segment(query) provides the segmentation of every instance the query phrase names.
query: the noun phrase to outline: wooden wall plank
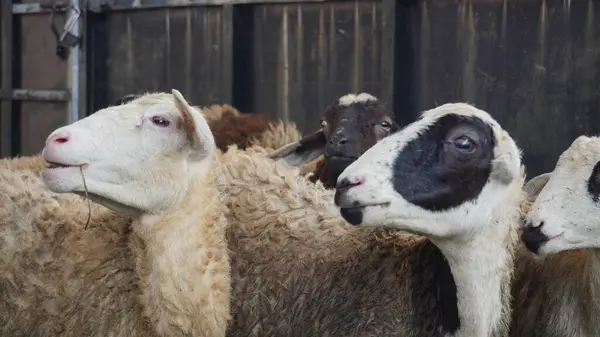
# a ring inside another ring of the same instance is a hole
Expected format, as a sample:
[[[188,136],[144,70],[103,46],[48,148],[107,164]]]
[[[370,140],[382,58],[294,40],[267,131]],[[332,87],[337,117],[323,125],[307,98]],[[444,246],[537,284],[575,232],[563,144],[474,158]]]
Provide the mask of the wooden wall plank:
[[[5,0],[1,2],[0,13],[0,43],[2,51],[0,55],[1,61],[1,90],[4,95],[12,95],[12,86],[13,76],[12,72],[13,50],[13,24],[12,1]],[[8,157],[13,155],[12,131],[12,116],[13,112],[11,99],[3,99],[0,105],[0,157]]]

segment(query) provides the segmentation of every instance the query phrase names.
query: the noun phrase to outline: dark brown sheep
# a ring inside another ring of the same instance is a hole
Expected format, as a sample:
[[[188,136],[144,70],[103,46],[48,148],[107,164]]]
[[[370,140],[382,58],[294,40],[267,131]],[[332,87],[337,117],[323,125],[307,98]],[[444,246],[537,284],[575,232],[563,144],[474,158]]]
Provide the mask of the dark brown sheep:
[[[234,144],[241,149],[245,149],[252,144],[252,140],[259,136],[266,131],[280,122],[262,114],[257,114],[241,113],[236,115],[231,113],[224,112],[220,119],[209,121],[209,125],[215,137],[216,145],[221,151],[225,152],[229,146]]]
[[[348,94],[339,98],[325,110],[320,129],[296,142],[288,144],[269,154],[272,159],[282,158],[291,165],[296,166],[303,165],[323,156],[317,163],[310,181],[315,182],[319,179],[327,189],[333,188],[340,173],[377,142],[399,129],[392,112],[381,102],[375,97],[365,92],[357,95]]]

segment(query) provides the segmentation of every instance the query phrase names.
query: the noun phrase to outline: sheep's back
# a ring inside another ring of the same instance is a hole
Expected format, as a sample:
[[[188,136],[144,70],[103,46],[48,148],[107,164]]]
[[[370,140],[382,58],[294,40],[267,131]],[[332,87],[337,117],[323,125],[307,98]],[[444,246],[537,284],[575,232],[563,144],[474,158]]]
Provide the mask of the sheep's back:
[[[511,331],[511,336],[551,337],[568,336],[600,336],[600,326],[597,321],[600,308],[597,298],[599,280],[597,272],[594,267],[598,262],[594,252],[590,250],[565,251],[543,259],[535,256],[520,243],[516,262],[515,277],[512,288],[513,305]]]
[[[266,150],[252,147],[243,152],[234,147],[219,157],[222,173],[219,189],[228,195],[229,225],[227,236],[230,253],[233,287],[232,319],[228,328],[228,336],[368,336],[397,335],[402,332],[404,336],[443,336],[442,322],[457,314],[456,301],[451,301],[456,292],[448,265],[438,248],[423,238],[390,230],[378,229],[358,229],[346,223],[333,203],[333,191],[325,189],[320,182],[312,183],[299,174],[299,169],[265,158]]]
[[[0,159],[0,169],[6,169],[10,171],[22,171],[31,172],[38,176],[41,173],[45,166],[45,163],[40,154],[29,156],[24,156],[9,158]]]
[[[331,236],[327,231],[317,232],[313,236],[297,235],[303,231],[290,229],[285,222],[273,222],[266,227],[259,227],[253,236],[249,235],[253,224],[232,223],[229,237],[232,269],[233,293],[232,319],[228,329],[228,336],[388,336],[392,335],[413,336],[445,336],[442,326],[443,319],[453,320],[443,314],[448,311],[457,314],[456,303],[448,291],[452,278],[448,279],[449,269],[440,251],[428,240],[385,230],[351,230],[324,243],[323,237]]]

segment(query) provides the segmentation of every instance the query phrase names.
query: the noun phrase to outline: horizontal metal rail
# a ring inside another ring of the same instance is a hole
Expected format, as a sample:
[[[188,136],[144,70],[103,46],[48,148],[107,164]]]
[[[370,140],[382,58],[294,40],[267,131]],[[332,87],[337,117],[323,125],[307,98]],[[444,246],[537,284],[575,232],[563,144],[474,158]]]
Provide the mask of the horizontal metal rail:
[[[1,76],[0,81],[1,91],[12,91],[13,74],[12,70],[13,64],[13,16],[11,12],[12,1],[2,0],[0,6],[0,43],[1,47],[0,62]],[[0,157],[8,157],[12,156],[13,145],[12,114],[12,100],[5,100],[0,103]]]
[[[62,102],[66,102],[70,101],[71,95],[70,90],[38,90],[18,89],[14,89],[7,93],[6,90],[0,91],[0,100],[9,100],[32,101],[47,101]]]
[[[192,6],[211,6],[247,4],[270,4],[279,3],[283,4],[319,2],[326,2],[331,0],[142,0],[138,1],[126,0],[87,0],[88,7],[91,11],[97,8],[103,8],[107,10],[117,10],[140,9]]]
[[[24,14],[45,13],[49,13],[53,11],[58,12],[62,12],[66,10],[66,7],[62,6],[58,6],[54,9],[50,7],[45,6],[39,3],[30,3],[26,4],[13,4],[12,10],[13,14]]]
[[[181,7],[204,6],[238,5],[243,4],[274,4],[278,3],[282,4],[307,3],[326,2],[331,0],[142,0],[138,1],[126,0],[87,0],[81,7],[82,10],[88,10],[94,12],[112,11],[133,10]],[[49,13],[53,11],[57,11],[61,12],[66,10],[68,4],[58,3],[53,5],[48,2],[41,2],[39,3],[13,4],[13,14],[26,14]]]

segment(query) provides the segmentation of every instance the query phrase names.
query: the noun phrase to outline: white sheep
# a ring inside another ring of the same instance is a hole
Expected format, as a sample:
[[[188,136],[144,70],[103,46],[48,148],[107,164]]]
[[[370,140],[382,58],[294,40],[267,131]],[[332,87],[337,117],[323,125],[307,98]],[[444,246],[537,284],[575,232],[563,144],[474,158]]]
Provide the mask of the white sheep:
[[[178,91],[173,90],[173,94],[148,94],[121,106],[107,108],[77,122],[56,130],[48,137],[42,156],[49,165],[42,173],[43,182],[52,192],[42,189],[40,180],[31,173],[0,169],[0,335],[12,336],[224,336],[230,313],[230,269],[225,239],[226,221],[222,197],[213,184],[216,173],[212,163],[216,144],[206,121],[198,111],[190,107]],[[85,229],[86,217],[85,201],[71,193],[90,196],[93,201],[106,207],[94,206],[89,228]]]
[[[526,247],[541,258],[534,258],[524,253],[518,259],[514,290],[514,306],[511,336],[543,337],[574,336],[585,337],[600,336],[600,325],[597,320],[600,314],[600,138],[579,136],[560,157],[553,171],[534,178],[526,184],[526,190],[536,199],[526,217],[522,238]]]
[[[217,147],[225,151],[229,145],[235,144],[239,147],[244,148],[248,146],[255,145],[271,149],[279,148],[290,143],[296,142],[303,137],[294,123],[281,120],[274,120],[262,114],[241,113],[236,109],[226,104],[224,105],[214,105],[203,108],[196,107],[203,115],[207,119]],[[12,158],[0,158],[0,169],[5,168],[16,171],[26,171],[39,174],[45,166],[40,154],[28,156],[20,156]],[[142,96],[138,95],[127,95],[116,102],[115,106],[127,103]],[[303,170],[307,173],[313,170],[316,163],[310,163],[303,166]]]
[[[312,183],[284,162],[272,162],[262,148],[250,148],[245,151],[231,149],[220,158],[225,174],[220,190],[228,195],[230,228],[227,233],[232,263],[232,317],[227,336],[477,336],[507,336],[510,320],[510,288],[521,203],[523,176],[520,166],[520,152],[512,139],[487,113],[466,104],[446,104],[424,113],[421,119],[374,145],[344,171],[338,181],[336,202],[341,206],[341,213],[354,227],[346,222],[333,202],[335,192]],[[398,229],[425,236],[400,234]],[[391,228],[361,228],[373,225]]]

